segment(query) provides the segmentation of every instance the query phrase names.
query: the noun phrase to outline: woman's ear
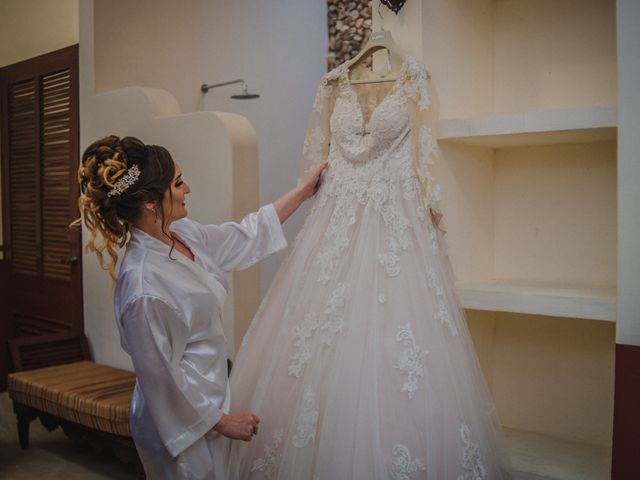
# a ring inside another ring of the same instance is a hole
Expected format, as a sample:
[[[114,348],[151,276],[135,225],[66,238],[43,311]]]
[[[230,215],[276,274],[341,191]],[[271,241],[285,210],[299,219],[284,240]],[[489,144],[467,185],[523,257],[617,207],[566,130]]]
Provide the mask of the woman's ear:
[[[144,216],[145,214],[147,218],[153,218],[153,222],[156,223],[158,222],[159,214],[158,202],[149,201],[142,204],[142,211]]]
[[[154,211],[156,208],[156,203],[151,201],[147,202],[143,202],[142,207],[146,213],[154,213]]]

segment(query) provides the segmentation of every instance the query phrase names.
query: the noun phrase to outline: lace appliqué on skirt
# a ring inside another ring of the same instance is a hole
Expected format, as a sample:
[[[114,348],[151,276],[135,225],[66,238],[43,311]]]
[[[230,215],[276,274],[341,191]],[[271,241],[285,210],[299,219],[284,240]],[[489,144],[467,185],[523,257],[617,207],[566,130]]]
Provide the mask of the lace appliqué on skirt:
[[[296,427],[296,432],[292,439],[293,445],[298,448],[304,448],[311,440],[315,439],[315,436],[319,414],[316,405],[316,395],[309,384],[305,389],[303,397],[303,406],[297,418]]]
[[[397,444],[393,447],[392,452],[394,459],[391,471],[391,478],[394,480],[409,480],[411,475],[417,472],[426,471],[426,466],[418,459],[411,459],[411,455],[409,450],[405,445]]]
[[[302,323],[293,327],[291,332],[294,339],[294,345],[298,349],[289,357],[293,360],[288,367],[288,374],[295,377],[299,377],[304,367],[311,360],[313,353],[313,338],[318,329],[321,333],[321,343],[327,346],[331,345],[335,336],[343,331],[346,326],[346,322],[343,310],[349,297],[348,286],[343,283],[337,285],[336,289],[331,292],[327,301],[325,310],[323,311],[324,321],[320,321],[318,314],[314,312],[307,313]]]
[[[259,471],[263,473],[264,477],[270,480],[274,479],[278,471],[282,455],[279,451],[283,437],[283,430],[279,430],[274,433],[270,444],[265,445],[263,457],[261,457],[255,460],[252,465],[251,472]]]
[[[464,470],[466,470],[463,474],[459,475],[457,480],[486,480],[486,472],[481,460],[478,444],[471,442],[470,437],[470,430],[468,426],[464,424],[461,425],[460,430],[461,438],[465,445],[463,453],[463,461],[462,465]]]
[[[416,344],[414,336],[409,323],[398,327],[399,330],[396,336],[396,340],[402,343],[406,348],[400,355],[397,363],[396,368],[407,374],[407,380],[402,386],[401,391],[407,393],[411,400],[417,390],[418,377],[422,378],[425,374],[425,358],[428,353],[428,350],[423,350]]]

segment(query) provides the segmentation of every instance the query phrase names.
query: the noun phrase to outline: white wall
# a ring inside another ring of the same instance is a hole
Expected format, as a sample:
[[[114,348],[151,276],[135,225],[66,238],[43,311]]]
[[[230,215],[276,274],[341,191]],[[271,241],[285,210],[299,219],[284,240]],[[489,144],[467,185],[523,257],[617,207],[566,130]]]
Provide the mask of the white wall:
[[[260,154],[260,199],[262,204],[271,202],[296,184],[298,163],[313,97],[320,78],[326,69],[327,36],[326,4],[324,0],[215,1],[195,0],[180,2],[169,0],[96,0],[94,9],[95,27],[95,59],[96,91],[101,92],[129,85],[140,85],[166,89],[176,97],[183,113],[204,110],[234,112],[247,117],[256,130]],[[203,83],[216,83],[241,77],[248,82],[250,90],[262,96],[256,100],[231,100],[229,95],[241,92],[239,86],[222,87],[203,95],[198,88]],[[262,289],[264,294],[280,263],[282,257],[274,257],[262,263]],[[300,227],[303,216],[301,212],[285,224],[286,237],[291,240]]]
[[[618,85],[619,89],[618,108],[618,288],[617,344],[640,345],[640,298],[637,293],[640,288],[640,187],[640,163],[637,158],[640,147],[640,54],[640,36],[637,31],[640,20],[640,3],[636,0],[618,0],[617,9],[618,29],[617,33],[618,47]]]

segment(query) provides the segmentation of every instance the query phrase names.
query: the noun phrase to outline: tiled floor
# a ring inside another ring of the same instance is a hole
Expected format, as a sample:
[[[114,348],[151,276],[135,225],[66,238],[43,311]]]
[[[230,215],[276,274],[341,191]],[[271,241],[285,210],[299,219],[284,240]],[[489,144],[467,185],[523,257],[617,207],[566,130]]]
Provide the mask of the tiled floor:
[[[30,437],[30,447],[26,450],[20,449],[10,400],[6,393],[0,393],[0,479],[5,480],[63,479],[68,480],[101,480],[106,479],[135,480],[136,476],[134,468],[120,462],[108,452],[97,453],[89,445],[78,445],[68,439],[60,429],[48,433],[38,420],[31,423]],[[516,431],[506,430],[508,443],[512,454],[512,463],[514,468],[537,473],[514,472],[514,480],[600,479],[609,478],[606,474],[609,463],[603,462],[609,458],[602,454],[603,447],[590,447],[572,448],[564,443],[551,443],[547,440],[539,440],[538,436],[532,435],[524,436]],[[559,457],[560,461],[550,462],[549,458]],[[539,458],[529,458],[537,452]],[[561,471],[563,465],[571,471]]]
[[[5,480],[63,479],[68,480],[100,480],[107,479],[130,480],[137,479],[134,468],[120,462],[108,452],[97,452],[87,445],[77,445],[66,437],[59,428],[50,433],[37,421],[32,422],[30,430],[30,448],[23,451],[19,446],[15,424],[15,417],[7,394],[3,392],[0,396],[0,479]]]

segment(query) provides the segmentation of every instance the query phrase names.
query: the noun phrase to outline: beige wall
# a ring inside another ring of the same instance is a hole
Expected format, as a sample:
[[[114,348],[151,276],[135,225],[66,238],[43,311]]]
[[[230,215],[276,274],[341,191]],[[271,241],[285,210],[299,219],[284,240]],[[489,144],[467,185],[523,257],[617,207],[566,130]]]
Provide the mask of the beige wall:
[[[499,0],[495,2],[493,37],[494,54],[493,65],[494,86],[493,111],[499,113],[598,105],[615,105],[617,96],[616,67],[615,0],[588,1],[580,0]]]
[[[625,181],[618,170],[616,141],[492,148],[441,143],[438,175],[443,189],[443,203],[450,255],[457,281],[503,278],[549,281],[567,285],[590,284],[614,286],[618,275],[616,212],[621,218],[619,184]],[[616,3],[612,0],[583,2],[579,0],[422,0],[422,28],[409,40],[422,45],[423,59],[432,76],[433,109],[437,119],[480,117],[503,113],[540,111],[575,107],[616,106]],[[616,323],[505,312],[466,310],[471,332],[503,425],[604,446],[611,444]],[[631,268],[637,266],[637,234],[624,243],[629,251],[627,278],[634,277]],[[630,159],[638,134],[629,139],[628,178],[638,178]],[[630,319],[636,301],[631,299],[637,282],[629,282],[627,312]],[[638,73],[637,64],[628,74],[629,95]],[[637,197],[631,180],[624,201]],[[626,40],[631,44],[634,21],[630,21]],[[629,112],[636,126],[638,114]],[[630,221],[634,212],[631,208],[626,215]]]
[[[493,272],[496,277],[560,282],[572,284],[616,285],[616,145],[614,141],[573,144],[566,144],[498,149],[495,154],[495,174],[493,192],[495,241],[493,246],[495,258]]]
[[[615,0],[584,1],[580,0],[423,0],[422,16],[423,24],[422,37],[414,40],[422,42],[425,63],[434,76],[433,87],[440,118],[470,117],[502,113],[596,105],[614,105],[616,101],[616,41]]]
[[[503,426],[575,440],[596,445],[611,446],[612,436],[614,376],[615,325],[610,322],[498,312],[466,310],[467,319],[486,379],[489,385]]]
[[[8,65],[78,43],[79,35],[79,29],[78,0],[1,0],[0,5],[0,67]]]
[[[191,0],[187,2],[168,0],[96,0],[94,8],[95,28],[95,84],[97,93],[129,85],[139,85],[165,89],[175,97],[184,113],[205,110],[232,112],[245,116],[255,128],[258,137],[260,172],[260,203],[265,204],[273,201],[296,184],[299,158],[315,90],[326,67],[327,34],[326,29],[326,2],[319,0],[276,0],[256,2],[249,0]],[[212,90],[205,95],[198,90],[202,83],[215,83],[238,78],[246,79],[251,90],[262,96],[256,100],[231,100],[230,95],[241,92],[238,85]],[[276,256],[261,263],[262,289],[264,294],[283,257]],[[284,224],[287,238],[291,240],[301,225],[303,216],[301,212]]]

